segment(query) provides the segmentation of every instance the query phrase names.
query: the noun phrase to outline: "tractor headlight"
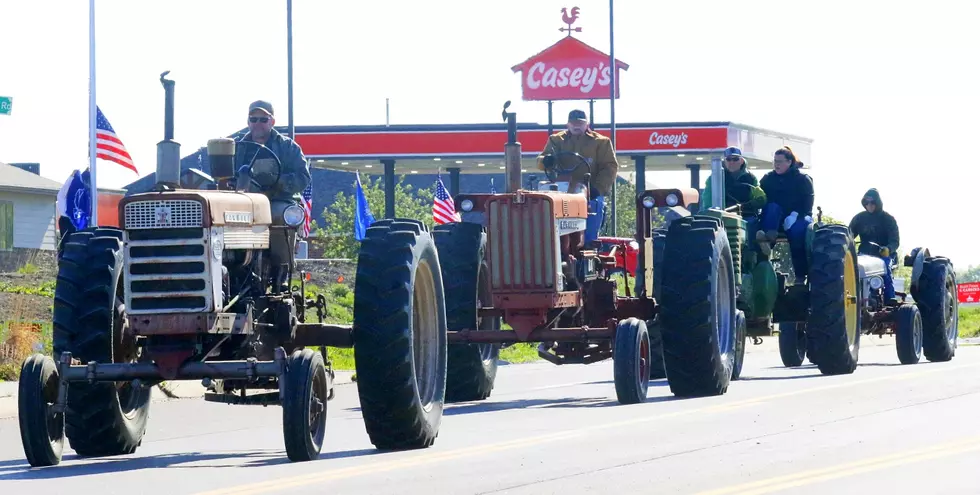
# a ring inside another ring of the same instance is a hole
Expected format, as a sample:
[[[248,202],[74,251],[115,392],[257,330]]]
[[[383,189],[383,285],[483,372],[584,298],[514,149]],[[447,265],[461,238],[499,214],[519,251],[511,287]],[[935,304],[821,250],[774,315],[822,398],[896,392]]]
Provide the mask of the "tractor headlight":
[[[677,205],[679,200],[678,199],[677,195],[673,193],[671,193],[666,196],[665,200],[668,206],[672,207]]]
[[[305,220],[306,214],[304,209],[296,205],[290,205],[285,209],[283,214],[286,225],[293,227],[299,227]]]
[[[650,196],[644,196],[642,200],[642,204],[643,204],[645,208],[649,209],[653,208],[655,203],[653,198]]]
[[[463,199],[460,204],[460,208],[465,212],[469,212],[472,211],[474,205],[472,200],[468,199]]]
[[[883,285],[884,283],[882,278],[878,276],[874,276],[869,279],[869,283],[871,288],[875,290],[879,289],[884,286]]]

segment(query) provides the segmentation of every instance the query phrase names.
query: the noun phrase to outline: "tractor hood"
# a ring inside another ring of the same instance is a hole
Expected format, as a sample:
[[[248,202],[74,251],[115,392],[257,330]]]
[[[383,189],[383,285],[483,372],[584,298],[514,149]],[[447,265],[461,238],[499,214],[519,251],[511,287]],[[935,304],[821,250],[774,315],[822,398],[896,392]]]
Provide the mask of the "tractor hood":
[[[858,255],[857,261],[859,266],[859,276],[861,280],[874,276],[880,276],[886,273],[886,268],[884,260],[876,256],[864,255]]]
[[[230,224],[241,226],[267,226],[272,224],[270,201],[264,194],[229,191],[216,191],[179,189],[174,191],[150,192],[127,197],[120,201],[119,208],[120,226],[127,229],[142,228],[218,227]]]

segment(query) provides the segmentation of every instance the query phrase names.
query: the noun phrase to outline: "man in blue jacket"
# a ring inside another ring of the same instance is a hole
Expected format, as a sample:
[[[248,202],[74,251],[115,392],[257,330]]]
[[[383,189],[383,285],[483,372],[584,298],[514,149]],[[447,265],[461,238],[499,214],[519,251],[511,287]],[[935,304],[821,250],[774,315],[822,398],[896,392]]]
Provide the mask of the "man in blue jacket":
[[[809,265],[805,244],[808,225],[812,222],[812,211],[814,200],[814,191],[811,177],[799,171],[803,165],[788,146],[774,152],[774,170],[766,174],[760,181],[760,186],[766,194],[767,202],[763,209],[761,219],[761,228],[756,235],[762,249],[767,255],[780,230],[786,233],[790,248],[796,283],[802,283],[808,273]]]
[[[259,100],[249,105],[248,122],[249,132],[238,141],[253,141],[269,148],[279,159],[282,165],[278,182],[272,190],[264,192],[270,200],[273,225],[281,226],[285,225],[284,212],[290,205],[302,205],[302,192],[312,180],[307,161],[301,147],[293,140],[282,135],[274,128],[275,122],[274,110],[270,102]],[[287,288],[289,281],[282,279],[288,275],[277,269],[290,262],[291,252],[295,247],[296,229],[286,229],[288,239],[283,239],[281,235],[273,235],[270,239],[270,260],[273,265],[273,280],[280,280]],[[240,175],[255,158],[263,159],[270,158],[267,152],[263,154],[256,145],[236,144],[235,167]]]

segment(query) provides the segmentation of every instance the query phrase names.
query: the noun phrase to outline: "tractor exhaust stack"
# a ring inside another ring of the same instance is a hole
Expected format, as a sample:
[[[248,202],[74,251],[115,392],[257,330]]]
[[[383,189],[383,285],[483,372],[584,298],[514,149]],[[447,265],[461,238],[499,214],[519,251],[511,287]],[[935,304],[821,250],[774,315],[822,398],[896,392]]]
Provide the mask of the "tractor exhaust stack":
[[[178,188],[180,184],[180,144],[173,141],[174,131],[174,91],[175,81],[166,79],[165,78],[169,71],[165,71],[159,78],[165,90],[165,131],[164,140],[157,144],[156,184],[168,186],[174,188]]]
[[[512,102],[508,101],[504,105],[502,115],[504,120],[507,124],[508,139],[505,145],[505,192],[510,193],[518,191],[521,187],[522,178],[521,171],[521,144],[517,140],[517,133],[516,112],[506,112]]]

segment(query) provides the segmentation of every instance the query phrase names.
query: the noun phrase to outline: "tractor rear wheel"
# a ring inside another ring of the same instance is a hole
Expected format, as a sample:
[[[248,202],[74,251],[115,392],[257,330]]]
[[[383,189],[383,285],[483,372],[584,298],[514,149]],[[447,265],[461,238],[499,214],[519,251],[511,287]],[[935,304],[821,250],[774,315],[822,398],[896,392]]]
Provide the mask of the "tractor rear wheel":
[[[957,346],[958,332],[958,300],[955,274],[949,259],[941,257],[930,257],[925,260],[916,291],[913,296],[921,313],[923,338],[923,353],[928,360],[933,362],[949,361],[954,357]]]
[[[808,341],[807,352],[811,361],[826,375],[849,374],[854,372],[858,364],[861,331],[859,300],[861,296],[855,245],[846,225],[824,225],[814,229],[812,245],[811,267],[807,278],[810,284],[810,311],[807,322],[806,333]]]
[[[480,316],[479,308],[492,306],[489,268],[485,259],[487,237],[481,224],[465,222],[440,225],[434,228],[432,234],[439,256],[446,303],[447,329],[451,331],[469,330],[473,331],[500,330],[500,317]],[[456,402],[482,400],[490,396],[497,372],[500,344],[481,344],[455,343],[448,346],[447,367],[446,402]]]
[[[137,357],[135,338],[129,333],[124,301],[123,252],[119,234],[107,235],[109,228],[102,227],[72,234],[64,245],[63,257],[60,261],[53,310],[53,344],[55,357],[68,350],[79,362],[118,363],[136,362]],[[72,448],[81,456],[108,456],[134,453],[145,434],[150,404],[151,388],[142,386],[135,389],[130,381],[122,382],[72,382],[68,388],[67,408],[65,412],[66,434]]]
[[[895,326],[896,348],[899,359],[902,364],[915,364],[919,362],[922,352],[922,345],[923,335],[922,320],[919,309],[913,304],[903,304],[896,312]]]
[[[437,251],[427,227],[415,220],[378,221],[366,230],[366,239],[361,243],[356,276],[354,304],[354,352],[360,402],[366,429],[372,443],[379,449],[405,449],[430,447],[434,442],[440,429],[446,390],[447,364],[447,324],[443,284]]]
[[[730,382],[735,361],[736,313],[734,273],[731,251],[726,231],[718,220],[695,217],[686,217],[672,221],[667,233],[662,274],[661,327],[667,376],[672,393],[678,396],[724,395]]]

